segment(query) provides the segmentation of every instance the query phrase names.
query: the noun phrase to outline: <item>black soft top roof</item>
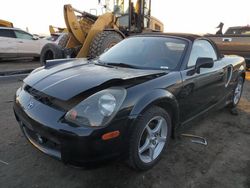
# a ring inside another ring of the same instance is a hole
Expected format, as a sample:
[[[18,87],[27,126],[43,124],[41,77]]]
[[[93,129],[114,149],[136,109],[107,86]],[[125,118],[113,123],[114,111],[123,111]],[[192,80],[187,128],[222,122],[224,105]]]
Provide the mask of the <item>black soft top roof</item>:
[[[152,32],[145,32],[147,33],[143,33],[139,35],[152,36],[150,35],[155,36],[169,36],[178,37],[182,38],[187,39],[193,42],[195,40],[198,38],[202,38],[202,36],[196,34],[182,33],[168,33]]]
[[[223,56],[220,52],[216,44],[210,39],[206,37],[195,34],[183,33],[167,33],[153,32],[149,32],[147,33],[143,33],[138,36],[164,36],[177,37],[189,40],[190,41],[193,43],[196,39],[203,39],[201,38],[208,40],[213,45],[216,52],[219,58],[222,58]]]

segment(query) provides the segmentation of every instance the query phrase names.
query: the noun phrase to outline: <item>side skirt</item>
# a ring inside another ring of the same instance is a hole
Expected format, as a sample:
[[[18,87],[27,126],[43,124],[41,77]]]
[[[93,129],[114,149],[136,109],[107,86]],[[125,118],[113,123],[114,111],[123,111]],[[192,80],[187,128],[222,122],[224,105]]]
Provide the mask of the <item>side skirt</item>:
[[[230,101],[229,100],[231,97],[231,93],[229,94],[216,103],[212,105],[208,108],[203,111],[202,111],[194,116],[185,121],[180,123],[180,127],[183,127],[187,125],[191,122],[200,117],[211,110],[218,110],[223,108],[228,105]]]

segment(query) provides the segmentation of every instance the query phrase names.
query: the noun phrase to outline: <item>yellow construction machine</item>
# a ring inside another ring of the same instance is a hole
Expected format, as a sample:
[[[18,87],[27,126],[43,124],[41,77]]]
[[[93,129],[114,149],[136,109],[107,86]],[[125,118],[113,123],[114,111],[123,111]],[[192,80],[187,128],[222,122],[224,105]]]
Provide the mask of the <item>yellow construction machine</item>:
[[[10,21],[2,20],[0,18],[0,27],[12,27],[13,29],[13,23],[9,22]]]
[[[67,28],[63,28],[50,25],[49,24],[49,28],[50,34],[63,33],[67,33],[68,32]]]
[[[128,36],[144,32],[150,32],[152,31],[163,32],[163,23],[151,16],[151,0],[105,0],[104,3],[100,0],[98,4],[102,3],[103,8],[106,12],[98,16],[85,12],[80,11],[74,8],[70,5],[64,5],[64,17],[69,37],[66,46],[62,47],[55,44],[49,44],[45,45],[41,53],[40,61],[43,65],[47,61],[45,60],[78,57],[76,58],[85,57],[93,58],[102,54],[102,53]]]

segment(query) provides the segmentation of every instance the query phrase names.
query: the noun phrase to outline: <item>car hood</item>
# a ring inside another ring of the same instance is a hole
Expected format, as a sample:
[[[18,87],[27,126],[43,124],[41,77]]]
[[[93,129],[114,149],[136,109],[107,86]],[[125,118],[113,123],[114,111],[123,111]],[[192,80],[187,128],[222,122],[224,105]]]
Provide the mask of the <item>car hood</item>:
[[[67,61],[55,66],[39,68],[31,73],[28,77],[24,79],[24,83],[39,91],[43,92],[47,95],[54,97],[61,100],[68,100],[77,95],[92,88],[100,86],[108,82],[110,83],[113,81],[121,81],[144,77],[148,77],[146,80],[155,78],[150,75],[161,75],[166,73],[164,71],[156,70],[145,70],[125,68],[113,67],[109,67],[98,65],[92,63],[88,63],[84,60],[74,60],[70,61]],[[144,81],[146,79],[141,79]]]

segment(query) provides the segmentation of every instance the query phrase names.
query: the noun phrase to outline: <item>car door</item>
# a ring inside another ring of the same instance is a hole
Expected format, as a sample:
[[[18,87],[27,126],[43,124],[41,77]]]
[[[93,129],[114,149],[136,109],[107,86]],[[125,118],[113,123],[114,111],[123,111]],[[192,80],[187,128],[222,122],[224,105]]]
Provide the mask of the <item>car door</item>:
[[[186,121],[191,118],[208,109],[214,105],[222,99],[225,92],[225,78],[224,80],[225,73],[224,64],[218,56],[217,52],[212,44],[208,40],[202,39],[194,41],[187,66],[185,70],[181,71],[183,82],[183,86],[179,96],[181,113],[181,120]],[[201,68],[200,73],[192,72],[195,68],[196,62],[198,58],[211,58],[214,60],[214,64],[212,68]]]
[[[7,29],[8,28],[3,28],[1,29],[0,30],[0,56],[3,57],[16,56],[17,54],[17,44],[16,37],[13,30]]]
[[[19,53],[25,55],[36,55],[40,53],[40,44],[39,40],[35,40],[33,36],[30,34],[26,32],[20,30],[16,30],[14,31],[17,39],[17,48]]]

